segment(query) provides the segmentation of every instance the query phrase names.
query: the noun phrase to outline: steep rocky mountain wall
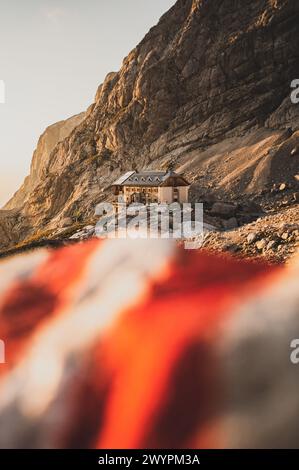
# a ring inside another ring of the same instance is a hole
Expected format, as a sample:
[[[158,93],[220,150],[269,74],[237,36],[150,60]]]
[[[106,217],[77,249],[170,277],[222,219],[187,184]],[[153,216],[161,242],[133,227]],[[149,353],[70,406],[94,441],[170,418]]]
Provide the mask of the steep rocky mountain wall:
[[[126,57],[119,73],[109,73],[97,92],[94,104],[90,107],[83,120],[70,135],[56,145],[49,156],[40,158],[43,162],[38,183],[33,189],[27,185],[21,214],[24,221],[17,227],[21,238],[38,229],[56,229],[66,217],[88,217],[93,213],[96,203],[110,196],[106,186],[121,173],[132,168],[165,168],[170,161],[178,168],[183,168],[193,182],[202,176],[202,184],[225,193],[227,186],[235,197],[238,190],[253,192],[260,186],[256,168],[260,164],[265,184],[273,179],[271,158],[265,165],[261,158],[270,152],[272,145],[282,144],[292,136],[285,133],[285,128],[299,129],[299,108],[290,102],[290,82],[299,76],[299,3],[294,0],[180,0],[162,17],[158,25],[151,29],[140,44]],[[222,165],[221,174],[213,166],[215,145],[219,155],[228,159],[232,151],[231,164]],[[8,204],[9,209],[20,204],[21,196]],[[223,185],[223,177],[232,184]],[[235,186],[237,176],[243,181]],[[259,152],[264,144],[264,153]],[[247,154],[248,144],[251,151]]]

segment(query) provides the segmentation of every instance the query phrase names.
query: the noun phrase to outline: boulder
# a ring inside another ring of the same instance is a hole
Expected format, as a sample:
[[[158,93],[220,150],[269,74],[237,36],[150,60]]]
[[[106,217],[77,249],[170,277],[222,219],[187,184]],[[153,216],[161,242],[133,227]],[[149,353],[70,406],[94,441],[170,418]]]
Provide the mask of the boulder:
[[[266,247],[266,243],[267,243],[265,239],[263,239],[257,242],[256,243],[256,248],[260,251],[261,251]]]
[[[287,240],[289,237],[289,233],[288,232],[284,232],[281,236],[282,241],[283,240]]]
[[[78,232],[73,235],[68,239],[72,240],[83,239],[86,234],[84,233],[86,232],[81,231],[79,232]]]

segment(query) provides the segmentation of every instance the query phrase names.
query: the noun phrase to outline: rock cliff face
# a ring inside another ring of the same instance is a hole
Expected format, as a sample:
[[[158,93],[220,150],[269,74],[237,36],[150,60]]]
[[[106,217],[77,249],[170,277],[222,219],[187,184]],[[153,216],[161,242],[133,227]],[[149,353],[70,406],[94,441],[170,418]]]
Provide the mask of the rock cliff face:
[[[292,148],[299,143],[299,135],[293,131],[299,130],[299,105],[293,105],[290,100],[290,82],[299,76],[299,3],[294,0],[179,0],[141,42],[125,59],[120,72],[109,74],[97,91],[95,100],[80,123],[82,116],[75,123],[75,129],[54,147],[44,151],[42,142],[39,153],[34,156],[32,176],[6,208],[22,207],[19,212],[18,238],[23,238],[37,229],[56,229],[66,217],[88,219],[99,201],[109,196],[106,188],[120,173],[133,168],[164,168],[171,162],[204,190],[208,189],[232,197],[264,190],[267,185],[294,178],[298,165],[298,156],[291,155]]]
[[[81,123],[86,114],[82,113],[68,119],[49,126],[41,136],[39,140],[31,162],[30,175],[25,180],[22,186],[5,206],[4,209],[8,210],[10,209],[21,208],[26,202],[32,192],[39,184],[45,176],[50,159],[51,153],[58,143],[68,137],[75,127],[76,127]]]

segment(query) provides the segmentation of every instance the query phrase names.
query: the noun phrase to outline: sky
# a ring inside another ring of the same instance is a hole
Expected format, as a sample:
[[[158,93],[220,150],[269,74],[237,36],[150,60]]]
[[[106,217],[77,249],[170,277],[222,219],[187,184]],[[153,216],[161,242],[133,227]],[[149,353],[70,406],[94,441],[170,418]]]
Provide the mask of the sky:
[[[93,101],[97,88],[103,81],[107,73],[119,70],[123,59],[140,41],[148,31],[175,2],[175,0],[0,0],[0,183],[0,208],[18,188],[29,171],[31,158],[39,137],[47,126],[85,110]],[[5,103],[2,103],[1,94],[3,81],[5,85]]]

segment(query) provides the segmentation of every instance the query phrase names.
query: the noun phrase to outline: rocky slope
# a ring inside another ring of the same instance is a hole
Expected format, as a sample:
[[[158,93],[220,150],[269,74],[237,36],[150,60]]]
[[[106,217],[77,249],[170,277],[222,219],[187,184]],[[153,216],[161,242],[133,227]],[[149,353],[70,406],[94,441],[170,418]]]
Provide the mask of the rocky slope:
[[[273,215],[268,215],[253,222],[236,229],[223,232],[211,232],[206,235],[203,245],[204,248],[214,251],[229,252],[241,257],[262,257],[266,259],[270,262],[279,263],[285,262],[292,258],[294,254],[299,248],[299,211],[297,207],[284,210]]]
[[[164,168],[171,162],[194,183],[194,193],[203,199],[208,192],[217,197],[236,201],[242,196],[271,195],[274,185],[287,184],[295,194],[298,189],[299,157],[296,149],[299,145],[299,105],[293,105],[290,100],[290,82],[299,76],[298,46],[299,40],[299,3],[293,0],[179,0],[125,59],[120,72],[109,74],[97,92],[95,101],[73,131],[52,149],[35,158],[34,169],[40,158],[42,171],[28,183],[7,206],[10,212],[0,217],[0,226],[6,233],[11,210],[18,206],[17,215],[13,214],[13,239],[20,241],[36,232],[54,231],[74,221],[88,221],[94,212],[95,205],[104,198],[109,198],[108,186],[120,173],[133,168]]]

